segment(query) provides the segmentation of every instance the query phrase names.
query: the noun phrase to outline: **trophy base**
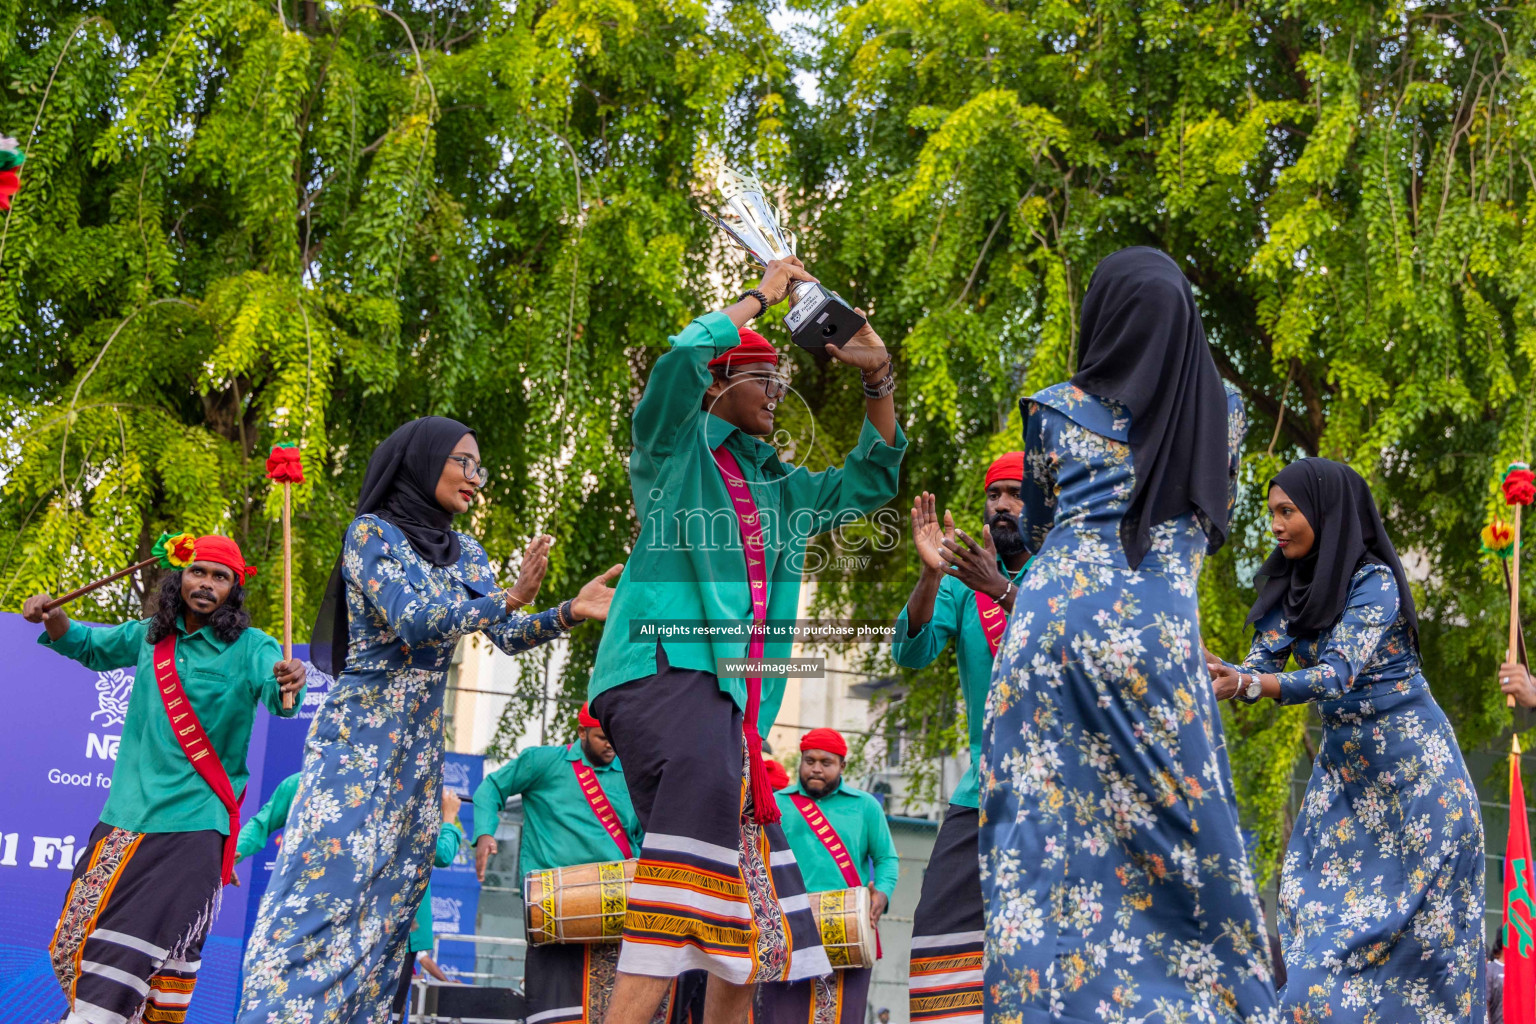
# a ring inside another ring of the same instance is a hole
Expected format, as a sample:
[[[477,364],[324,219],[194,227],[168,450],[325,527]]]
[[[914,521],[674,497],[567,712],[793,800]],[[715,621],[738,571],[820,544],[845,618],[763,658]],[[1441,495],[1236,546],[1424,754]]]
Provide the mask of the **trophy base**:
[[[825,345],[832,344],[840,348],[868,322],[837,295],[818,284],[803,285],[796,289],[797,301],[785,316],[785,324],[789,329],[794,343],[809,351],[825,355]]]

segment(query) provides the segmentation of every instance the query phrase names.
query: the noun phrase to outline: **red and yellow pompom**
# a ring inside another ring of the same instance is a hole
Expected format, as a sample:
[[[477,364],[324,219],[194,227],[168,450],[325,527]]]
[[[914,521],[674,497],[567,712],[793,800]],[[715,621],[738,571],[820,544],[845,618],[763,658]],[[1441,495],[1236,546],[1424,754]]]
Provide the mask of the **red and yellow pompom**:
[[[1514,543],[1514,533],[1512,525],[1496,519],[1481,530],[1482,551],[1506,559],[1512,556]]]
[[[182,568],[195,560],[195,536],[189,533],[170,534],[162,533],[153,546],[151,553],[156,557],[163,568]]]
[[[299,448],[293,445],[274,445],[266,461],[267,477],[277,482],[300,484],[305,481]]]
[[[1510,465],[1505,474],[1502,483],[1502,490],[1507,505],[1531,505],[1536,496],[1536,475],[1527,464],[1517,462]]]

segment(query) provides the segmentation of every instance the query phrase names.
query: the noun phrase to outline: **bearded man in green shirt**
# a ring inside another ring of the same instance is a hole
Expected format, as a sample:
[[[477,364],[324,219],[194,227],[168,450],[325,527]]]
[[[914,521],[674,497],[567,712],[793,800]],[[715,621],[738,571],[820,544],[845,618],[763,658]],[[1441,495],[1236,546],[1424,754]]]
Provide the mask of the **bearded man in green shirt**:
[[[879,336],[868,325],[842,347],[826,346],[829,357],[860,372],[867,411],[858,442],[840,467],[816,472],[785,464],[760,437],[772,433],[778,402],[789,390],[774,347],[744,325],[785,299],[795,281],[814,280],[797,259],[770,262],[759,286],[725,309],[696,318],[656,362],[633,417],[631,485],[641,530],[615,592],[589,685],[591,708],[623,760],[628,787],[646,836],[627,908],[618,977],[606,1024],[645,1024],[674,978],[691,968],[710,971],[705,1014],[711,1024],[744,1022],[758,981],[803,979],[829,973],[799,872],[784,837],[762,754],[762,738],[782,702],[784,680],[750,675],[752,660],[787,657],[793,636],[768,633],[767,624],[795,620],[808,538],[867,516],[895,495],[906,441],[896,422],[892,362]]]
[[[899,877],[899,858],[883,807],[875,797],[848,784],[844,778],[848,748],[845,738],[835,729],[819,728],[808,731],[801,739],[801,758],[797,783],[776,793],[790,847],[811,893],[867,886],[871,897],[871,928],[876,927],[892,896]],[[829,976],[795,982],[764,983],[759,990],[759,1011],[753,1018],[763,1024],[803,1024],[812,1021],[834,1024],[864,1024],[873,966],[833,970]]]
[[[603,730],[584,704],[578,712],[578,742],[566,745],[531,747],[485,777],[473,796],[476,873],[483,883],[489,857],[497,852],[496,832],[500,813],[509,796],[522,795],[523,821],[519,851],[518,878],[556,868],[627,859],[638,855],[643,834],[628,793],[622,769]],[[614,984],[618,947],[611,943],[530,944],[526,953],[524,986],[529,1019],[541,1024],[600,1024]],[[669,1006],[663,1005],[657,1015],[664,1021]]]
[[[995,655],[1030,557],[1018,523],[1024,467],[1023,452],[1010,452],[993,461],[984,477],[983,544],[957,530],[947,510],[941,527],[932,493],[916,497],[911,517],[914,545],[922,562],[919,578],[897,622],[892,658],[905,668],[920,669],[932,663],[953,639],[955,646],[961,692],[967,719],[971,762],[952,795],[925,872],[914,922],[909,961],[909,1015],[916,1024],[983,1024],[984,909],[979,864],[978,774],[985,718],[985,706]]]
[[[283,660],[278,641],[252,627],[243,606],[245,582],[255,574],[232,539],[211,534],[195,540],[192,562],[162,577],[154,616],[114,627],[90,628],[71,620],[61,607],[45,611],[50,595],[38,594],[25,601],[23,617],[46,628],[40,642],[96,671],[137,666],[108,799],[74,872],[50,952],[55,971],[69,1001],[68,1024],[117,1020],[180,1019],[192,997],[203,944],[217,912],[221,887],[232,879],[240,800],[248,777],[246,757],[258,703],[282,717],[293,717],[302,703],[306,669],[298,659]],[[293,708],[283,709],[284,693],[294,694]]]

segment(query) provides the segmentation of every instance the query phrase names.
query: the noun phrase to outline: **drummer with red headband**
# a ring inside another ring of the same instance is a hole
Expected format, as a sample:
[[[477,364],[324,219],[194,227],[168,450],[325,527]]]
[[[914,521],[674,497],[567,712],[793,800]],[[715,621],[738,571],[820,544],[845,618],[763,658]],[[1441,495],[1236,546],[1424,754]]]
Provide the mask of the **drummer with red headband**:
[[[848,746],[842,734],[832,728],[816,728],[802,736],[798,782],[776,793],[787,838],[810,893],[866,886],[870,889],[871,926],[876,926],[887,907],[899,878],[899,858],[883,807],[874,796],[847,783],[844,778]],[[755,1021],[761,1024],[804,1024],[807,1020],[832,1024],[864,1024],[873,967],[839,969],[824,977],[791,983],[765,983],[760,987]]]
[[[71,620],[62,607],[43,611],[51,596],[39,594],[25,601],[23,617],[46,628],[39,642],[95,671],[136,667],[107,802],[77,863],[50,952],[55,971],[69,1003],[67,1022],[182,1019],[193,993],[203,945],[219,905],[219,890],[232,879],[240,804],[248,777],[246,756],[258,704],[281,717],[293,717],[302,703],[306,672],[301,660],[283,660],[279,642],[251,625],[244,603],[246,582],[256,574],[231,538],[212,535],[195,538],[191,563],[162,575],[153,616],[112,627],[89,627]],[[293,707],[284,711],[282,694],[294,693]]]
[[[1016,451],[1003,454],[989,465],[984,481],[983,529],[980,543],[956,528],[948,511],[941,522],[932,493],[917,496],[911,515],[914,543],[921,562],[918,580],[896,624],[893,659],[905,668],[922,669],[935,661],[952,640],[955,644],[959,683],[968,724],[970,764],[956,786],[933,847],[915,912],[908,973],[910,1018],[916,1024],[983,1024],[984,909],[979,864],[979,772],[987,695],[995,656],[1030,557],[1019,524],[1025,454]]]
[[[510,796],[521,793],[523,817],[517,873],[519,881],[534,871],[637,858],[644,837],[626,786],[623,771],[605,732],[584,703],[578,713],[578,741],[572,744],[529,748],[484,778],[473,795],[476,873],[483,883],[490,857],[498,851],[497,830],[501,810]],[[542,1024],[600,1024],[614,981],[618,947],[610,942],[530,945],[524,967],[528,1018]],[[664,1002],[658,1014],[664,1020],[668,1007]]]
[[[895,374],[884,343],[870,325],[826,355],[859,374],[866,418],[841,467],[814,471],[785,462],[762,437],[773,434],[778,406],[789,392],[780,354],[746,324],[786,298],[794,281],[813,280],[797,259],[770,262],[760,283],[732,304],[691,321],[656,361],[632,419],[631,485],[640,531],[613,598],[589,685],[590,706],[623,758],[630,791],[647,836],[628,903],[616,990],[606,1024],[645,1024],[673,977],[695,968],[709,971],[708,1018],[722,1024],[746,1021],[757,982],[818,977],[830,971],[795,862],[784,838],[762,751],[762,739],[783,700],[784,679],[751,672],[752,663],[789,657],[793,635],[767,626],[796,620],[808,539],[867,516],[895,496],[906,440],[895,421]]]

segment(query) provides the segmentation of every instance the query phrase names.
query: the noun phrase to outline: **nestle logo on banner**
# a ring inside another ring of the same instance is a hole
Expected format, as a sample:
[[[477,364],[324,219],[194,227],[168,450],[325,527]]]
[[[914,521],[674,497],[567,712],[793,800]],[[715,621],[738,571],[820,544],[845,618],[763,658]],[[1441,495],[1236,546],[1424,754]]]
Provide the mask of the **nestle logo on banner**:
[[[98,707],[90,715],[93,725],[103,729],[124,725],[133,685],[133,671],[119,668],[97,674],[95,685]],[[87,737],[85,757],[115,761],[121,736],[103,733],[89,733]]]
[[[468,765],[460,762],[449,760],[444,762],[444,785],[462,797],[470,797],[470,773]]]
[[[307,691],[297,717],[302,720],[312,720],[323,702],[334,680],[332,676],[316,667],[311,661],[304,660],[307,671]]]
[[[457,898],[434,895],[432,901],[433,933],[460,934],[462,906],[462,900]]]

